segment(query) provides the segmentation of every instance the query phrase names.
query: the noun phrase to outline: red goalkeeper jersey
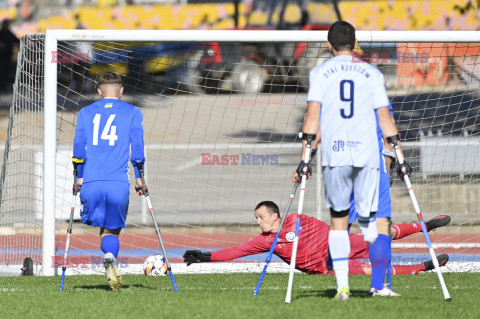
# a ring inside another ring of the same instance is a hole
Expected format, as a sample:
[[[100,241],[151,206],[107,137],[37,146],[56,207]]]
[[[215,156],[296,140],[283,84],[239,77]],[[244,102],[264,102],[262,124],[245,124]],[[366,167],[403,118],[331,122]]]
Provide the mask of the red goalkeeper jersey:
[[[326,274],[330,273],[326,266],[328,255],[328,241],[329,227],[326,223],[309,216],[301,215],[301,229],[299,235],[299,241],[296,260],[296,269],[311,274]],[[211,261],[228,261],[242,257],[261,253],[269,251],[276,233],[263,233],[254,237],[248,241],[240,245],[212,252],[211,257]],[[279,237],[274,253],[287,263],[290,264],[297,218],[297,214],[292,214],[287,216]]]

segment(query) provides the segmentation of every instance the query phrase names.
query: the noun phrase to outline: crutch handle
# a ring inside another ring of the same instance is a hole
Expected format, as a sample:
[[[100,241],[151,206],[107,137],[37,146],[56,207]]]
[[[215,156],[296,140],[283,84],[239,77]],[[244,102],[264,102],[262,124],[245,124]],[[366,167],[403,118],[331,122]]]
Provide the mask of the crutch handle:
[[[144,196],[147,197],[149,196],[148,187],[146,184],[145,180],[143,167],[144,165],[144,161],[140,160],[131,160],[132,164],[138,168],[140,175],[140,176],[142,183],[142,187],[141,189]]]
[[[81,189],[81,185],[78,185],[77,180],[78,182],[78,167],[80,164],[84,164],[84,163],[83,159],[79,159],[76,158],[72,159],[73,167],[74,168],[73,171],[74,180],[72,190],[73,195],[76,196]]]

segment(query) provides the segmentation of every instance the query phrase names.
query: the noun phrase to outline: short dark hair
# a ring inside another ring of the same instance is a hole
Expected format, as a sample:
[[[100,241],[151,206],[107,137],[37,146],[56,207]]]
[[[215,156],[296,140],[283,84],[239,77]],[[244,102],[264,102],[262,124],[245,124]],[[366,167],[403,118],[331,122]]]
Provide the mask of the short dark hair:
[[[349,23],[345,21],[336,21],[330,28],[328,34],[328,40],[333,47],[337,51],[352,51],[355,46],[355,28]]]
[[[277,214],[279,218],[280,216],[278,205],[271,201],[263,201],[259,203],[258,203],[256,207],[255,206],[255,211],[262,207],[263,206],[265,206],[269,212],[269,213],[273,214]]]
[[[122,77],[118,74],[112,71],[109,71],[105,73],[98,76],[97,80],[97,84],[99,88],[101,85],[110,84],[118,84],[119,86],[123,86],[123,84]]]

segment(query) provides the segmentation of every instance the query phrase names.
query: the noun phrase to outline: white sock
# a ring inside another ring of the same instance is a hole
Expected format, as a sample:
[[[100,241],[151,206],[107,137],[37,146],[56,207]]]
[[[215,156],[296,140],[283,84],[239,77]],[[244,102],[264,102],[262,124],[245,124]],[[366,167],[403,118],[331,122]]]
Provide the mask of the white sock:
[[[348,281],[348,277],[349,267],[348,260],[350,252],[350,245],[349,236],[347,230],[329,230],[329,248],[335,274],[337,285],[337,291],[345,287],[349,287]]]

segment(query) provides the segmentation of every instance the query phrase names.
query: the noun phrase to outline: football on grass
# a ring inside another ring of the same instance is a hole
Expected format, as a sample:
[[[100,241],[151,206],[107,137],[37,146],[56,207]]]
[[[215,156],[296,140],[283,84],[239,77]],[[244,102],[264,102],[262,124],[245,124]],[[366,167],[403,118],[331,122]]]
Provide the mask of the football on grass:
[[[143,268],[144,270],[144,274],[148,276],[165,276],[167,272],[167,266],[165,262],[165,260],[163,256],[159,254],[155,254],[146,258]]]

